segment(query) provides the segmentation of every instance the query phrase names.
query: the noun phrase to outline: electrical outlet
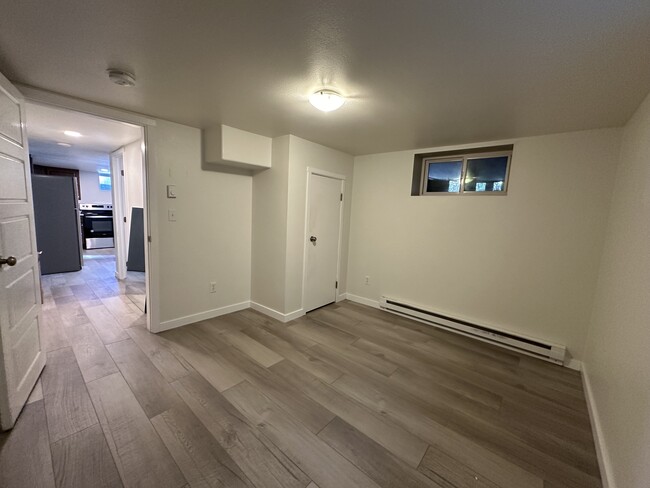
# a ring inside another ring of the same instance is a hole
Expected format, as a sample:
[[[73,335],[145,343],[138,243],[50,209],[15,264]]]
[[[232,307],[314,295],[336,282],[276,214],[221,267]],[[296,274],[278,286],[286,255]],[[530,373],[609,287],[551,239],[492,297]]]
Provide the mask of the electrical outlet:
[[[173,222],[177,221],[176,220],[176,211],[173,209],[168,209],[168,221]]]
[[[365,276],[365,285],[369,285],[370,283],[370,278],[369,276]]]
[[[210,282],[210,288],[209,286],[210,293],[216,293],[217,289],[217,285],[216,282]]]

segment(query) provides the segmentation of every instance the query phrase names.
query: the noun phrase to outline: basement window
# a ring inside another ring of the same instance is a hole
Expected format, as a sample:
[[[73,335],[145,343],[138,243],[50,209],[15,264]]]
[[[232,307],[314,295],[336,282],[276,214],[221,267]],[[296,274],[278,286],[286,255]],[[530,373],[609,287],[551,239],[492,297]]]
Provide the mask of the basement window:
[[[99,174],[98,176],[99,182],[99,186],[100,190],[105,191],[110,191],[112,186],[111,181],[111,175]]]
[[[507,191],[508,179],[513,145],[458,151],[450,151],[442,153],[431,153],[415,155],[413,176],[412,195],[505,195]]]

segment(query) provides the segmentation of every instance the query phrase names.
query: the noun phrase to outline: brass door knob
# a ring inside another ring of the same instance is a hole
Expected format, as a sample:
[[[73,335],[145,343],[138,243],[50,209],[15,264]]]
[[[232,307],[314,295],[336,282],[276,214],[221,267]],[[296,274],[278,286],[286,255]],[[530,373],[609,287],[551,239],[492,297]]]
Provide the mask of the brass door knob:
[[[0,257],[0,266],[6,264],[10,266],[14,266],[17,262],[17,260],[14,256],[10,256],[6,258],[4,258]]]

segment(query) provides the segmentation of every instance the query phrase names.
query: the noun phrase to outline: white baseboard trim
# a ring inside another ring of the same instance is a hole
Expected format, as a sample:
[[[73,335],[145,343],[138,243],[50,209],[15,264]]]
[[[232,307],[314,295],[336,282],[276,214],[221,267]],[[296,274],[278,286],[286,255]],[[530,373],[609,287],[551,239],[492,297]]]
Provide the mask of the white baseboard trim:
[[[182,317],[163,322],[162,321],[155,332],[160,332],[216,317],[223,315],[250,308],[251,303],[248,301],[238,303],[210,310],[203,312]]]
[[[289,322],[295,319],[305,315],[305,313],[302,308],[294,311],[287,314],[284,314],[284,322]]]
[[[566,368],[571,369],[577,371],[582,371],[583,366],[582,362],[574,358],[571,358],[567,364],[565,366]]]
[[[609,455],[604,439],[602,428],[589,377],[585,364],[583,364],[581,369],[589,416],[592,429],[603,488],[617,488],[613,478],[613,472]]]
[[[296,310],[287,314],[284,314],[278,311],[255,302],[250,301],[250,308],[269,316],[275,319],[284,323],[288,322],[297,318],[301,316],[305,315],[303,309]]]
[[[363,297],[347,293],[346,296],[348,300],[365,305],[375,308],[380,308],[379,305],[379,301],[373,300]]]
[[[347,299],[347,293],[343,293],[338,295],[337,296],[335,302],[337,303],[339,302]]]

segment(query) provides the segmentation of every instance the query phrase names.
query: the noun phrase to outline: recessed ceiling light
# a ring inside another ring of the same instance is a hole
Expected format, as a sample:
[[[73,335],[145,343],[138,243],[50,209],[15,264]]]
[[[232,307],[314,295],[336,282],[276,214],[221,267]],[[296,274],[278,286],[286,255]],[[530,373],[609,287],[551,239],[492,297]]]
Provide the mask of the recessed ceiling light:
[[[324,112],[328,112],[336,110],[342,106],[345,102],[345,98],[338,93],[332,90],[323,89],[312,94],[309,98],[310,103],[316,108]]]
[[[73,137],[77,138],[82,136],[82,134],[78,132],[69,130],[65,130],[64,133],[66,136]]]
[[[64,147],[71,147],[72,145],[68,143],[62,142],[57,142],[57,145]]]
[[[134,87],[136,83],[135,76],[131,73],[124,71],[116,69],[108,69],[107,72],[109,79],[114,83],[120,86],[129,87]]]

